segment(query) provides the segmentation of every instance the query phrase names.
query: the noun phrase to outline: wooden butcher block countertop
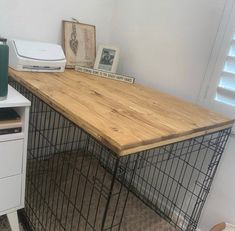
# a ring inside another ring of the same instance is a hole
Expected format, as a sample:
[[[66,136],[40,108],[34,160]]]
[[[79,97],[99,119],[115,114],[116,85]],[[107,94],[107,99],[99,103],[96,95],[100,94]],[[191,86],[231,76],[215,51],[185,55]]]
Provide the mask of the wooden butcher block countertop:
[[[172,143],[231,127],[234,121],[218,114],[174,97],[157,91],[138,84],[130,84],[102,78],[69,70],[67,70],[63,73],[43,73],[19,72],[9,69],[9,75],[54,108],[116,153],[121,156]]]

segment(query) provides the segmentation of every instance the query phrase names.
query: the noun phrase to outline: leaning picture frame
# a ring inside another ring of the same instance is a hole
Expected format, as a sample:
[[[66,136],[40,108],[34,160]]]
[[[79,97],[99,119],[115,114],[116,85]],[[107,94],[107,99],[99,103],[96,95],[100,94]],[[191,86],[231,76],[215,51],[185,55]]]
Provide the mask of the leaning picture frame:
[[[98,50],[95,62],[94,69],[116,73],[117,68],[118,66],[120,50],[118,47],[106,45],[100,45],[98,49]]]
[[[66,58],[67,61],[66,68],[75,68],[76,65],[78,65],[90,68],[94,66],[94,64],[96,56],[96,26],[92,25],[81,23],[77,21],[68,21],[64,20],[62,21],[63,25],[63,45],[64,51]]]

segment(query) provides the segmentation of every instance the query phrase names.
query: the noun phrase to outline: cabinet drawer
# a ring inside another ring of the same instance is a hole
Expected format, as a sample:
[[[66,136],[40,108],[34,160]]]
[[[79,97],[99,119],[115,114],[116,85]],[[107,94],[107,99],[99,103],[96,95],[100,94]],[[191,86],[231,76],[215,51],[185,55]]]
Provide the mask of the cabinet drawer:
[[[21,200],[21,175],[17,175],[17,176],[10,177],[8,178],[0,179],[0,212],[3,211],[20,206]]]
[[[14,175],[20,174],[22,169],[22,165],[23,147],[23,139],[19,139],[21,140],[17,140],[2,142],[0,142],[0,178],[2,178]]]

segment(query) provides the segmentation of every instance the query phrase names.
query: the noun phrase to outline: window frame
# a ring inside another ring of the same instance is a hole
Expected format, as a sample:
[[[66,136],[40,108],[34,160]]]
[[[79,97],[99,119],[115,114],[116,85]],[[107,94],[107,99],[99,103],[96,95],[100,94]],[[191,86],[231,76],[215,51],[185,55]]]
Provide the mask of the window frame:
[[[217,87],[220,81],[221,73],[224,67],[225,61],[228,55],[229,50],[231,45],[231,41],[235,34],[235,0],[227,0],[224,7],[223,13],[221,17],[221,20],[213,46],[206,71],[204,79],[202,82],[201,88],[198,97],[197,102],[201,105],[212,110],[223,114],[228,117],[235,118],[235,107],[226,104],[215,100],[216,93],[217,91]],[[235,133],[235,126],[233,130]]]

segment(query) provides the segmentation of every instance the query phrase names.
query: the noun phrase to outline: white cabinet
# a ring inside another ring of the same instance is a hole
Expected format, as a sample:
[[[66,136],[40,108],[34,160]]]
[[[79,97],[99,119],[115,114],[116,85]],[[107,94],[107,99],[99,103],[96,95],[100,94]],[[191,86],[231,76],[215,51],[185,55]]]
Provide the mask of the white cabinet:
[[[22,186],[21,175],[17,175],[9,178],[6,178],[0,179],[0,189],[1,187],[0,194],[1,201],[0,206],[0,210],[3,211],[16,208],[16,207],[20,206],[21,202],[21,188]]]
[[[18,140],[12,140],[8,141],[0,142],[0,179],[2,178],[11,176],[21,174],[22,170],[23,152],[24,139],[20,139]]]
[[[9,86],[7,99],[3,101],[0,101],[0,108],[13,108],[20,115],[22,122],[22,132],[18,133],[4,135],[0,135],[0,215],[7,214],[12,230],[13,231],[18,231],[19,229],[17,215],[17,210],[24,207],[25,189],[26,168],[27,154],[27,147],[28,129],[30,101],[29,101],[14,89],[10,86]]]

